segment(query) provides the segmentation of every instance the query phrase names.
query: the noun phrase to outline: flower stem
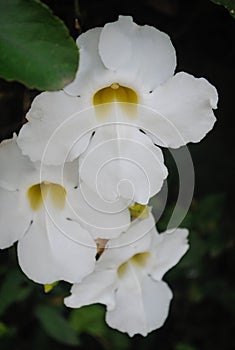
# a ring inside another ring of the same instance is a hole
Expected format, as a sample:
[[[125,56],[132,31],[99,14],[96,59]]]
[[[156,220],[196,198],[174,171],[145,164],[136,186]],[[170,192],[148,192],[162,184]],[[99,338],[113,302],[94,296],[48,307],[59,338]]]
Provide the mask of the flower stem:
[[[76,30],[78,30],[79,34],[81,32],[81,28],[80,21],[81,13],[79,4],[79,0],[74,0],[74,7],[75,17],[75,21],[74,25]]]

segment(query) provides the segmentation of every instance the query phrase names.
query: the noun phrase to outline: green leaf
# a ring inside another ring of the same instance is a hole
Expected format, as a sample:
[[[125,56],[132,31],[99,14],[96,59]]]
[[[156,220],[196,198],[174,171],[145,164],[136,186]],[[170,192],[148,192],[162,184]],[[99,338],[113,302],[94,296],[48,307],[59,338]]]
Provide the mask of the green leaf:
[[[229,13],[235,18],[235,0],[210,0],[219,5],[223,5],[224,7],[228,9]]]
[[[175,350],[194,350],[195,348],[190,345],[186,343],[180,343],[176,346]]]
[[[4,336],[8,333],[8,329],[6,325],[2,322],[0,322],[0,338]]]
[[[39,320],[41,325],[45,332],[55,340],[61,343],[68,345],[79,345],[79,340],[76,332],[69,323],[62,315],[56,307],[44,305],[39,305],[36,310],[36,315]]]
[[[95,305],[85,306],[81,308],[72,310],[70,317],[70,321],[72,326],[79,334],[86,333],[92,336],[98,340],[102,345],[104,349],[121,350],[126,350],[129,346],[129,340],[128,336],[117,331],[107,326],[105,322],[105,307],[101,305],[97,304]]]
[[[226,195],[222,193],[220,194],[213,194],[209,195],[204,198],[199,202],[195,212],[194,213],[194,220],[197,224],[202,230],[213,231],[216,227],[224,211]]]
[[[63,22],[52,14],[51,10],[47,6],[36,0],[0,0],[0,76],[9,81],[16,80],[26,85],[31,88],[36,88],[40,90],[59,90],[73,80],[78,66],[78,49],[74,41],[69,35],[68,31]]]
[[[106,331],[107,331],[107,327],[104,321],[105,313],[105,308],[100,305],[93,305],[91,306],[86,306],[79,309],[76,309],[71,312],[71,315],[70,320],[71,324],[76,331],[80,333],[85,332],[92,335],[99,336],[105,335]]]
[[[12,304],[16,302],[19,302],[26,299],[32,291],[32,287],[29,285],[25,285],[25,278],[18,270],[14,270],[9,272],[6,276],[5,280],[3,281],[2,286],[0,290],[0,315],[2,315],[8,307]]]

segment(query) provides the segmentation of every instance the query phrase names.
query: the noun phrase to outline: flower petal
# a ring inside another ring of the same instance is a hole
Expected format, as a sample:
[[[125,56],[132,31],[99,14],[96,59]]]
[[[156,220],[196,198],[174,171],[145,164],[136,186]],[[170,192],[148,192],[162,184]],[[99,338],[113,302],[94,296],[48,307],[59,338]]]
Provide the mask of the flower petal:
[[[88,233],[79,224],[61,217],[61,213],[52,216],[44,210],[41,210],[38,215],[34,220],[28,231],[18,244],[18,253],[19,263],[22,269],[27,276],[36,282],[44,284],[49,284],[59,280],[64,280],[73,283],[78,282],[84,277],[93,271],[95,264],[96,247],[95,243]]]
[[[137,202],[143,204],[147,204],[150,198],[160,190],[167,175],[167,170],[164,165],[162,153],[160,149],[155,146],[149,138],[134,127],[118,125],[104,127],[99,128],[92,139],[88,148],[80,157],[80,177],[87,185],[95,191],[97,190],[104,199],[108,201],[116,201],[120,196],[129,200]]]
[[[117,22],[110,23],[106,24],[102,30],[100,37],[99,44],[99,53],[102,60],[107,69],[116,70],[130,60],[132,52],[131,38],[133,34],[133,31],[137,30],[137,25],[133,22],[131,17],[120,16]]]
[[[98,50],[98,44],[100,35],[102,28],[94,28],[82,34],[78,37],[77,41],[77,45],[79,49],[80,58],[79,59],[79,68],[77,72],[76,76],[73,82],[64,88],[64,91],[70,95],[75,96],[81,96],[87,103],[87,95],[90,97],[89,95],[94,93],[94,85],[98,84],[99,87],[100,83],[100,77],[105,77],[107,70],[102,61],[99,55]]]
[[[78,168],[79,164],[78,159],[75,159],[75,160],[71,162],[67,162],[63,164],[56,166],[44,164],[43,162],[39,162],[33,163],[37,166],[38,174],[39,174],[38,179],[39,182],[48,182],[60,185],[66,189],[66,193],[69,190],[73,190],[74,188],[78,186],[79,179],[78,172]]]
[[[104,64],[110,70],[115,71],[117,78],[127,76],[129,81],[138,82],[138,86],[142,83],[146,93],[165,81],[174,74],[176,63],[175,51],[168,35],[150,26],[139,26],[133,22],[132,17],[128,16],[119,16],[118,22],[109,23],[105,25],[100,35],[99,48],[99,53]]]
[[[107,305],[106,321],[108,325],[121,331],[126,332],[131,336],[138,333],[145,336],[153,330],[162,326],[168,314],[170,302],[173,294],[165,282],[153,280],[145,264],[149,265],[151,245],[154,228],[148,226],[154,222],[153,217],[150,215],[149,219],[140,220],[136,220],[125,234],[122,234],[118,239],[110,240],[107,247],[97,262],[94,272],[81,281],[81,283],[73,286],[71,291],[72,295],[65,299],[65,305],[71,307],[78,307],[95,303],[102,303]],[[149,254],[145,261],[139,259],[140,253]],[[140,239],[135,239],[134,234],[138,234],[139,228],[143,235]],[[145,230],[148,227],[147,233]]]
[[[23,183],[27,182],[27,178],[29,178],[35,173],[35,169],[29,158],[24,156],[23,155],[16,142],[17,139],[15,134],[12,139],[2,141],[0,145],[0,161],[1,165],[0,176],[0,186],[6,189],[11,190],[17,190],[21,187]]]
[[[72,286],[71,292],[71,296],[65,298],[64,302],[67,307],[77,308],[95,303],[101,303],[107,305],[109,310],[114,308],[115,304],[115,299],[116,277],[116,271],[112,270],[108,270],[104,271],[97,271],[90,275],[85,278],[80,284],[76,284]]]
[[[206,80],[203,78],[198,79],[184,72],[180,72],[154,91],[146,103],[153,108],[152,112],[147,109],[145,113],[140,114],[141,123],[144,130],[149,130],[153,137],[154,142],[161,146],[168,147],[177,148],[190,142],[199,142],[212,128],[216,120],[213,111],[216,107],[218,97],[216,89]],[[156,119],[154,124],[154,114]]]
[[[97,264],[98,268],[102,269],[106,266],[111,269],[117,269],[120,265],[128,260],[133,256],[139,253],[146,252],[150,250],[152,239],[153,232],[156,231],[155,227],[155,223],[153,215],[149,212],[149,217],[144,219],[137,219],[132,222],[128,230],[115,239],[109,240],[106,246],[105,250],[101,256]]]
[[[89,231],[94,239],[100,238],[109,239],[117,237],[120,233],[126,231],[126,230],[130,224],[130,213],[126,202],[120,198],[120,200],[116,202],[108,202],[103,200],[96,192],[91,190],[83,183],[82,183],[79,188],[75,191],[68,192],[68,201],[71,206],[74,213],[73,219],[79,222],[83,227]]]
[[[29,157],[22,154],[22,152],[17,143],[17,137],[15,136],[11,139],[3,141],[0,146],[0,160],[1,164],[0,179],[0,186],[11,191],[16,191],[27,192],[28,188],[35,184],[42,183],[43,181],[65,185],[66,189],[67,186],[72,187],[76,186],[78,182],[78,160],[74,160],[73,162],[68,162],[60,166],[49,166],[39,161],[34,163],[30,159]]]
[[[161,280],[165,273],[170,269],[177,264],[184,254],[185,254],[189,247],[187,239],[188,233],[189,233],[187,229],[183,229],[177,228],[179,229],[169,230],[161,234],[154,237],[152,253],[153,255],[153,263],[151,275],[155,280]]]
[[[68,96],[64,91],[58,91],[54,92],[43,92],[35,98],[27,115],[28,122],[22,128],[19,134],[18,140],[18,144],[22,150],[22,152],[30,157],[32,161],[38,161],[44,159],[45,164],[60,164],[70,160],[69,155],[69,151],[74,147],[73,151],[78,155],[83,152],[89,143],[91,132],[86,133],[82,135],[76,132],[76,128],[77,124],[76,123],[79,113],[81,113],[84,107],[81,98]],[[75,129],[73,124],[69,128],[67,124],[75,121]],[[75,158],[70,156],[71,160]],[[55,139],[53,143],[53,138]]]
[[[116,305],[114,309],[106,312],[106,321],[109,326],[123,332],[127,332],[131,336],[138,334],[145,336],[150,332],[162,326],[168,314],[169,310],[170,301],[172,297],[172,293],[166,283],[152,280],[151,277],[145,276],[140,282],[139,277],[130,268],[125,279],[119,282],[119,285],[115,296],[116,298]]]
[[[0,187],[0,199],[1,197],[0,206],[0,224],[1,228],[0,241],[0,248],[2,249],[10,247],[14,243],[18,240],[22,238],[29,226],[32,218],[33,213],[32,212],[27,205],[25,198],[19,191],[11,191],[5,190]]]

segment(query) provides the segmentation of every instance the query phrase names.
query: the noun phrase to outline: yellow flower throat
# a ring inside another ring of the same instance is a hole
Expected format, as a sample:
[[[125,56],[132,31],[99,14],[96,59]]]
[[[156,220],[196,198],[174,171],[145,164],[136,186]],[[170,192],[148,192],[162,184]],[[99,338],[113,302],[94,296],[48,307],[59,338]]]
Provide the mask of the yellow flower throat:
[[[116,102],[120,103],[121,110],[129,117],[137,116],[136,115],[138,100],[138,96],[136,92],[131,88],[120,85],[117,83],[113,83],[109,86],[101,89],[96,92],[93,96],[93,104],[96,109],[96,113],[98,118],[102,118],[107,117],[109,113],[113,103]]]
[[[34,211],[38,211],[42,206],[45,199],[49,194],[50,198],[50,199],[54,207],[58,209],[63,209],[65,205],[66,195],[66,191],[64,187],[60,185],[52,183],[45,182],[41,182],[43,183],[32,185],[27,191],[27,196],[31,207]]]

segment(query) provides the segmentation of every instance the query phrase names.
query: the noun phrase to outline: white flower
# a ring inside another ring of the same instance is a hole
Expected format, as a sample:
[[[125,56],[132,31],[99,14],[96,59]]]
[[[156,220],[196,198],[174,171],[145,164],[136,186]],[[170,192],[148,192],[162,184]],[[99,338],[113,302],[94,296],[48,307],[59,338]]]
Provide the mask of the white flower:
[[[139,26],[133,22],[131,17],[120,16],[117,22],[109,23],[102,28],[96,28],[88,31],[80,36],[77,41],[80,52],[80,60],[78,72],[74,81],[62,91],[43,93],[36,98],[27,116],[29,122],[22,129],[19,136],[19,144],[25,154],[29,155],[32,160],[40,160],[44,152],[46,164],[61,164],[65,159],[72,160],[81,154],[87,148],[92,130],[107,125],[116,124],[132,125],[145,131],[155,143],[161,146],[177,148],[189,142],[199,142],[214,125],[215,119],[212,109],[217,107],[217,90],[203,78],[197,79],[187,73],[181,72],[173,76],[176,65],[176,58],[175,51],[168,35],[150,26]],[[135,138],[130,134],[130,139],[138,141],[139,137],[136,133]],[[159,171],[159,178],[163,179],[164,175]]]
[[[98,191],[101,197],[105,200],[114,203],[122,198],[129,200],[129,206],[133,201],[143,204],[147,204],[150,198],[159,192],[168,173],[164,164],[161,150],[153,144],[150,138],[134,127],[121,125],[114,126],[104,126],[98,130],[92,138],[88,147],[79,158],[79,175],[82,181],[88,185],[94,191]]]
[[[16,142],[16,138],[2,142],[0,146],[0,161],[1,165],[0,178],[0,223],[1,227],[0,240],[0,249],[10,247],[14,242],[18,241],[17,247],[19,263],[22,269],[27,276],[38,283],[47,284],[60,280],[65,280],[72,283],[78,282],[85,276],[93,271],[95,265],[96,245],[90,233],[77,222],[73,221],[73,214],[67,200],[67,194],[72,198],[75,194],[76,188],[75,164],[71,163],[64,169],[63,181],[61,183],[61,174],[56,167],[45,167],[41,173],[28,157],[23,156]]]
[[[85,133],[82,138],[84,131],[83,122],[82,118],[76,118],[76,125],[70,124],[71,117],[75,116],[82,111],[82,107],[79,98],[74,98],[61,91],[55,92],[43,92],[35,98],[29,111],[26,116],[28,122],[21,129],[17,141],[18,144],[22,150],[22,152],[30,157],[32,161],[39,161],[43,160],[44,163],[55,165],[59,165],[64,163],[64,161],[69,161],[74,159],[85,150],[89,143],[91,133],[87,133],[87,130],[85,126]],[[76,143],[75,147],[71,150],[74,144]]]
[[[185,229],[176,229],[160,234],[157,233],[152,215],[147,219],[141,220],[136,220],[127,232],[121,235],[118,239],[109,241],[105,250],[98,261],[95,269],[93,273],[85,278],[80,284],[73,285],[71,292],[71,296],[65,298],[65,306],[76,308],[94,303],[101,303],[107,305],[106,321],[108,325],[121,331],[126,332],[131,336],[138,333],[146,336],[149,332],[162,326],[168,314],[172,292],[162,278],[166,272],[178,262],[188,249],[187,236],[189,232]]]
[[[91,190],[85,183],[81,183],[75,193],[71,192],[72,196],[68,195],[68,201],[70,204],[74,214],[72,216],[73,220],[78,222],[87,230],[88,230],[94,239],[112,239],[117,237],[128,229],[131,221],[130,212],[126,200],[120,197],[117,201],[109,202],[102,200],[102,199],[97,192]]]

